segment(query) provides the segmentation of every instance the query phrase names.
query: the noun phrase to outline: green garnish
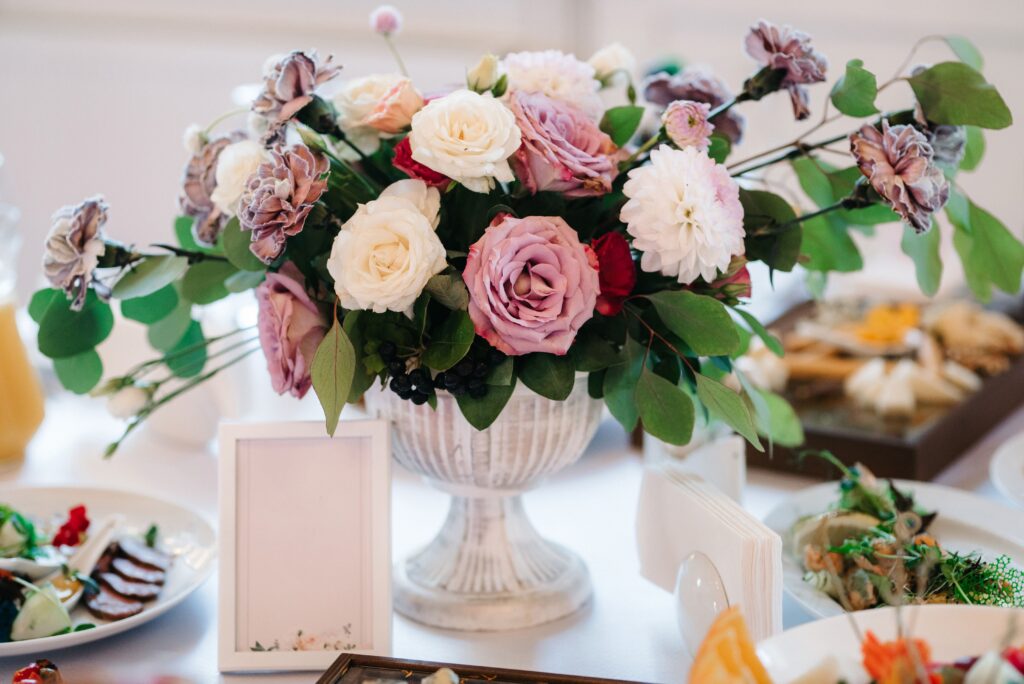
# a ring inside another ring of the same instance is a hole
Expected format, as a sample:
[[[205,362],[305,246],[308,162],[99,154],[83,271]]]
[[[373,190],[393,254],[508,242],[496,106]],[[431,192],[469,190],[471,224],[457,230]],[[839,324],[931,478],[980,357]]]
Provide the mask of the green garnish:
[[[144,536],[145,543],[148,547],[153,548],[156,546],[159,530],[158,526],[154,523],[148,528]]]

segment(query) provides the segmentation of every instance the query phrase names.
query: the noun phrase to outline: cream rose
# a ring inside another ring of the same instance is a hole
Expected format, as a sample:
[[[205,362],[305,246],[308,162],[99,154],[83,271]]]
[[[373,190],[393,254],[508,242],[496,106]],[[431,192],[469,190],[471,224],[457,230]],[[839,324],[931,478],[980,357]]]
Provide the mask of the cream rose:
[[[243,140],[228,145],[220,152],[215,173],[215,188],[210,194],[210,199],[223,213],[233,216],[237,214],[239,201],[245,190],[249,178],[254,174],[261,163],[270,160],[270,153],[256,140]]]
[[[378,149],[381,132],[367,123],[367,119],[392,90],[408,79],[399,74],[375,74],[345,82],[341,89],[333,98],[333,103],[338,113],[337,124],[364,153],[371,154]]]
[[[345,223],[335,240],[327,264],[328,270],[335,280],[335,290],[341,304],[345,309],[366,309],[381,313],[387,310],[405,312],[410,309],[430,278],[447,267],[444,247],[434,231],[440,202],[439,192],[419,180],[404,180],[388,186],[379,198],[364,205]]]
[[[430,102],[412,118],[412,130],[409,137],[413,160],[464,185],[474,192],[490,192],[496,181],[511,182],[514,178],[508,159],[520,147],[521,135],[511,111],[489,94],[479,94],[463,88]]]

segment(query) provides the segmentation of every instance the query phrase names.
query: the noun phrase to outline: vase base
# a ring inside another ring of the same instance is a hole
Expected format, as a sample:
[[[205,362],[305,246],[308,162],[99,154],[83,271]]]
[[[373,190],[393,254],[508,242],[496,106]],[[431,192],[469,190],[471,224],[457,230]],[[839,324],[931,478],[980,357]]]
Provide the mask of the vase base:
[[[400,562],[395,566],[393,591],[395,611],[412,620],[430,626],[463,631],[500,631],[533,627],[565,617],[579,610],[591,597],[592,591],[589,573],[583,561],[575,553],[556,545],[550,545],[565,554],[567,562],[564,571],[551,581],[537,587],[516,592],[455,593],[445,589],[425,586],[417,582],[409,576],[407,559]]]

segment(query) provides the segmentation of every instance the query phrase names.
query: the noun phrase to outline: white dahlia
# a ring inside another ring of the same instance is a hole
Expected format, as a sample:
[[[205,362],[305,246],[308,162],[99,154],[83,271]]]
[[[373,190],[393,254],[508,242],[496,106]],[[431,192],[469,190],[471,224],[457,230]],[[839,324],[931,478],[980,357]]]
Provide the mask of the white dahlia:
[[[602,112],[602,102],[598,92],[600,85],[593,66],[578,59],[573,55],[556,50],[510,53],[503,59],[503,70],[508,76],[508,92],[517,90],[534,93],[542,93],[550,97],[573,105],[595,118]]]
[[[691,146],[680,150],[663,145],[651,152],[651,162],[630,172],[623,191],[629,200],[622,208],[620,216],[633,240],[633,246],[641,252],[641,269],[676,277],[681,284],[690,284],[700,276],[711,283],[720,271],[726,271],[732,257],[744,253],[743,209],[739,199],[739,189],[724,166],[718,164],[703,151]]]

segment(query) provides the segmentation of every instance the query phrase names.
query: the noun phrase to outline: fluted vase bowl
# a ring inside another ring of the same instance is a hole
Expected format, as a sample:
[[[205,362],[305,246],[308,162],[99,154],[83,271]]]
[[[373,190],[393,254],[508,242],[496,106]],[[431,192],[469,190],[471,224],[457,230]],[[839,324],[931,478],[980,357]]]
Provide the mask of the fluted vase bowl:
[[[392,392],[373,389],[366,395],[369,411],[391,421],[393,455],[402,466],[424,477],[429,483],[451,495],[450,509],[441,531],[425,548],[396,563],[393,592],[396,611],[418,622],[449,629],[488,631],[522,628],[545,623],[577,611],[590,597],[592,590],[586,565],[575,553],[540,536],[525,513],[521,495],[548,476],[576,462],[597,430],[601,415],[601,404],[588,396],[586,375],[580,374],[565,402],[542,398],[519,382],[498,420],[481,432],[464,420],[455,398],[446,392],[438,392],[436,410],[401,399]]]

